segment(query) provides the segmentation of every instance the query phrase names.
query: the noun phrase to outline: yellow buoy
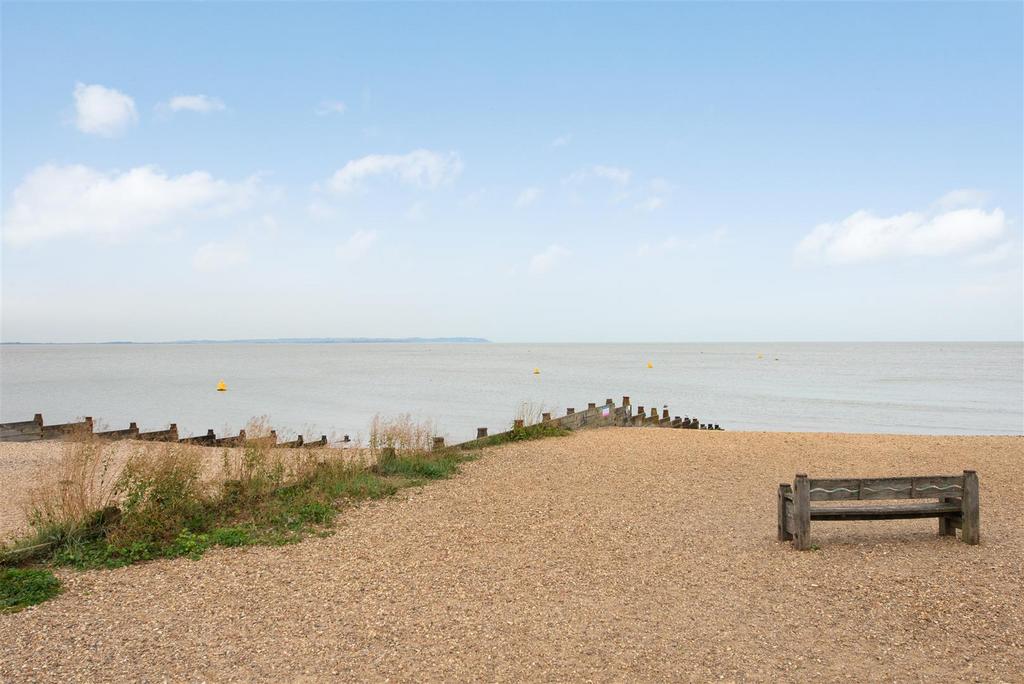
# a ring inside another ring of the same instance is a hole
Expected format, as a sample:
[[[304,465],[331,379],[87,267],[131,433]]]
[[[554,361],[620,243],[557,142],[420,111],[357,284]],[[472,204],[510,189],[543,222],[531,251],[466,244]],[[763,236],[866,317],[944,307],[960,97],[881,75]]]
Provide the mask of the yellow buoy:
[[[653,367],[653,363],[649,361],[647,364],[647,368],[652,369]]]
[[[216,388],[218,392],[223,392],[227,391],[227,387],[224,381],[220,380],[217,385],[217,388]]]
[[[540,373],[540,372],[539,368],[534,368],[533,370],[533,374],[535,375],[539,375]]]

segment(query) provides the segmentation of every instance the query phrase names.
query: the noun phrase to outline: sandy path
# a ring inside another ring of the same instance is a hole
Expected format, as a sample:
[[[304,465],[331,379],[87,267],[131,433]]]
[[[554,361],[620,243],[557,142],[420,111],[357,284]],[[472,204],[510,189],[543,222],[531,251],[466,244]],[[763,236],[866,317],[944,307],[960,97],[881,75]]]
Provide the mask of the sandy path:
[[[847,679],[1024,681],[1024,442],[1021,438],[909,437],[608,429],[496,449],[456,478],[347,512],[336,535],[289,547],[214,551],[199,561],[163,561],[112,571],[62,574],[68,590],[48,604],[0,618],[0,681],[204,680],[219,681],[384,680],[568,680]],[[821,551],[799,552],[775,541],[775,486],[803,469],[815,476],[957,473],[967,466],[979,470],[982,490],[982,546],[937,537],[935,520],[815,524],[811,532]]]

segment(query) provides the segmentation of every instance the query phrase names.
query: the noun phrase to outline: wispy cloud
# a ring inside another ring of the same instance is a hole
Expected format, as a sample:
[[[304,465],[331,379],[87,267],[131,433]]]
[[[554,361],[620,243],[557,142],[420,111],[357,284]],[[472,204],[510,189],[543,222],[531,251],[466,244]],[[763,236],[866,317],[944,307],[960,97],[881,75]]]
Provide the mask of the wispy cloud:
[[[332,175],[326,185],[336,193],[350,193],[361,188],[365,181],[376,176],[388,177],[404,184],[425,188],[435,188],[452,181],[461,173],[463,166],[460,156],[454,152],[444,153],[423,149],[419,149],[404,155],[374,154],[350,161]]]
[[[528,270],[532,274],[539,275],[550,271],[558,264],[570,255],[570,251],[557,244],[552,244],[542,251],[532,256],[529,262]]]
[[[645,211],[651,212],[661,208],[665,205],[665,199],[659,196],[650,196],[637,203],[636,208]]]
[[[669,236],[660,242],[653,244],[645,242],[637,246],[636,251],[636,256],[643,257],[655,254],[661,254],[670,252],[688,244],[693,245],[675,236]]]
[[[588,180],[596,178],[606,180],[618,185],[623,186],[628,184],[632,176],[632,171],[624,168],[604,165],[596,165],[577,170],[563,178],[563,183],[569,185],[578,185]]]
[[[968,264],[974,266],[985,266],[1002,263],[1015,254],[1020,257],[1020,246],[1015,251],[1013,242],[1005,242],[992,249],[972,256],[967,260]]]
[[[337,256],[341,261],[352,262],[357,261],[365,256],[369,251],[376,241],[378,237],[377,231],[373,230],[359,230],[348,238],[345,242],[337,246],[336,251]]]
[[[226,107],[222,100],[202,94],[194,95],[180,95],[172,97],[162,106],[167,110],[174,112],[186,111],[200,113],[208,113],[225,110]]]
[[[246,246],[240,243],[224,242],[209,242],[199,247],[193,256],[192,263],[194,269],[203,272],[214,272],[226,270],[249,262],[251,256]]]
[[[415,222],[423,220],[427,214],[427,206],[422,202],[415,202],[407,208],[403,215],[409,221]]]
[[[325,116],[333,114],[344,114],[347,110],[347,106],[345,102],[338,100],[326,100],[321,102],[315,110],[315,113],[320,116]]]
[[[550,146],[554,148],[564,147],[570,144],[572,140],[572,134],[566,134],[557,137],[553,139]]]
[[[838,222],[820,224],[801,240],[795,248],[796,258],[805,261],[845,264],[874,261],[890,258],[912,256],[938,256],[965,252],[990,242],[1004,234],[1006,223],[1003,211],[999,208],[989,211],[978,208],[962,208],[938,213],[908,212],[887,217],[879,217],[866,210],[859,211]]]
[[[75,125],[81,132],[108,137],[115,137],[137,122],[138,116],[133,98],[115,89],[96,84],[89,85],[78,82],[75,86],[73,93],[76,114]]]
[[[538,187],[527,187],[520,192],[515,203],[517,207],[522,208],[529,206],[536,202],[543,193],[542,189]]]
[[[1015,298],[1018,306],[1019,306],[1022,281],[1020,269],[991,273],[963,284],[955,290],[955,294],[961,298],[973,300],[999,298],[1009,296]]]
[[[983,205],[990,199],[990,193],[981,190],[980,189],[960,189],[952,191],[943,196],[937,203],[940,208],[947,211],[964,207],[978,207]]]
[[[106,239],[117,239],[133,232],[160,225],[199,211],[231,212],[246,207],[258,190],[258,179],[252,178],[236,184],[217,179],[203,170],[177,176],[169,176],[152,166],[138,167],[122,173],[106,173],[81,165],[45,165],[32,171],[14,190],[4,218],[4,238],[10,244],[21,245],[58,237],[83,236]]]

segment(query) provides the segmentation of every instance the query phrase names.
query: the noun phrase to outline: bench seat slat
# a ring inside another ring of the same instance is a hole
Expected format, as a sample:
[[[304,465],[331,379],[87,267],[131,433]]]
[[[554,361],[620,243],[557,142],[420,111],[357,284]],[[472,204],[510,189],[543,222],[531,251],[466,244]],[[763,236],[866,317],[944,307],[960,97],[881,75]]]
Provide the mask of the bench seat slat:
[[[810,506],[810,520],[865,520],[888,519],[907,519],[937,517],[953,514],[958,514],[962,511],[958,502],[937,502],[910,505],[906,506],[901,505],[839,506]]]

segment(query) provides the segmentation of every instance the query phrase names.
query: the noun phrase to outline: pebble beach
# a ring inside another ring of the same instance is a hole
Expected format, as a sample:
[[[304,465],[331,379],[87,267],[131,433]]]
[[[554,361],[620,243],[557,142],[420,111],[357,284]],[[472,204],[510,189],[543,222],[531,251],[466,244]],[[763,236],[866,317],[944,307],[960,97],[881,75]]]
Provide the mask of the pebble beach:
[[[1024,438],[692,431],[649,428],[608,428],[488,449],[453,478],[344,511],[333,535],[288,546],[213,550],[198,560],[163,560],[108,571],[57,570],[66,590],[54,600],[0,618],[0,682],[199,681],[684,681],[731,680],[1021,681],[1024,670],[1024,483]],[[981,483],[981,545],[973,546],[936,534],[936,520],[813,523],[811,533],[816,550],[800,552],[776,540],[776,487],[802,471],[816,478],[956,474],[975,468]],[[7,536],[24,525],[13,496],[52,455],[53,444],[0,444],[0,521]]]

